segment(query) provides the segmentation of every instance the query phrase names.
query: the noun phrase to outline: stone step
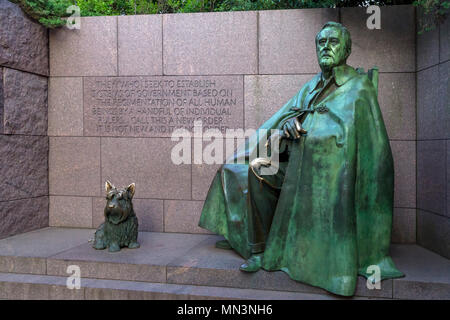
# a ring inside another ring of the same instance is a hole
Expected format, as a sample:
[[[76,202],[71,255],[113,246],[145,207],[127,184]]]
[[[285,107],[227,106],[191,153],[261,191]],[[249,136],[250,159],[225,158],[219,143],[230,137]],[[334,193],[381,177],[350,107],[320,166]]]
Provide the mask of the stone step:
[[[261,271],[251,274],[240,272],[238,267],[245,261],[233,251],[214,248],[215,242],[223,238],[213,235],[141,232],[138,239],[141,244],[139,249],[123,249],[119,252],[111,253],[105,250],[99,251],[93,249],[88,241],[93,237],[94,229],[46,228],[0,240],[0,272],[67,277],[67,266],[76,265],[80,267],[82,278],[156,283],[193,286],[264,290],[274,292],[278,291],[322,295],[332,298],[337,297],[319,288],[314,287],[291,280],[284,272],[271,272]],[[413,299],[450,299],[450,261],[434,253],[416,245],[391,245],[391,255],[398,268],[406,274],[405,278],[382,281],[380,290],[369,290],[366,286],[366,280],[360,276],[355,297],[363,297]]]
[[[325,295],[291,292],[216,287],[143,282],[81,278],[80,289],[69,289],[66,285],[67,277],[9,273],[0,273],[0,299],[29,300],[37,299],[42,300],[107,300],[111,299],[130,300],[163,300],[167,299],[176,300],[208,300],[217,299],[226,300],[230,299],[235,300],[327,300],[336,298]]]

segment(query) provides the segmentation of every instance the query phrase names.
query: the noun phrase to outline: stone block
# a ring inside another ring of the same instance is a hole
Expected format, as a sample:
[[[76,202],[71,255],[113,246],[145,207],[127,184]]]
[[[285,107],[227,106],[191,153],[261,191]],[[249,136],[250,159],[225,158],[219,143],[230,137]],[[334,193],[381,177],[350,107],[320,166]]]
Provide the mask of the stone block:
[[[71,78],[55,77],[50,77],[49,82],[48,121],[48,136],[83,136],[83,105],[82,78],[70,77]]]
[[[260,76],[245,76],[244,80],[245,94],[245,129],[257,129],[267,120],[273,115],[301,89],[303,85],[312,79],[313,75],[264,75]]]
[[[280,271],[274,272],[269,272],[262,270],[255,273],[244,273],[238,269],[245,260],[232,250],[224,250],[215,248],[215,242],[224,238],[219,236],[211,236],[191,249],[188,256],[182,256],[170,262],[167,267],[167,282],[175,284],[190,284],[202,286],[213,286],[252,289],[273,290],[310,293],[313,294],[322,294],[328,297],[337,297],[322,289],[292,280],[286,273]],[[360,296],[364,296],[392,298],[392,280],[382,282],[382,290],[365,290],[365,281],[361,277],[358,281],[358,288],[356,294]]]
[[[0,188],[3,191],[0,196],[0,201],[19,199],[48,195],[48,154],[49,146],[47,137],[43,136],[0,135],[0,177],[3,177],[0,181]]]
[[[140,76],[138,77],[101,77],[84,78],[84,134],[91,136],[154,137],[171,137],[175,129],[183,128],[192,132],[195,121],[201,121],[204,131],[208,128],[216,128],[224,132],[229,128],[243,128],[243,106],[244,102],[243,89],[243,76]]]
[[[191,199],[191,168],[189,164],[183,164],[177,165],[172,162],[171,156],[172,148],[176,143],[167,138],[102,138],[101,148],[102,170],[101,188],[98,188],[98,192],[104,193],[104,183],[107,179],[117,186],[126,186],[134,182],[136,184],[135,198],[178,199]]]
[[[3,68],[0,67],[0,134],[3,134],[4,132],[3,126],[4,118],[3,113],[4,115],[4,105],[3,86]]]
[[[50,196],[50,226],[55,227],[71,227],[92,228],[92,202],[90,197],[84,197],[54,196]]]
[[[450,268],[450,261],[437,254],[417,245],[391,245],[391,255],[397,268],[405,274],[404,278],[394,279],[393,294],[393,299],[419,299],[423,300],[450,299],[450,279],[448,276],[448,271]]]
[[[417,207],[424,210],[444,215],[446,214],[446,140],[433,140],[431,141],[417,141],[417,148]],[[448,216],[450,219],[450,212]]]
[[[162,75],[162,15],[137,15],[133,16],[118,16],[118,75]]]
[[[419,140],[428,139],[439,139],[450,138],[448,130],[449,126],[450,115],[448,101],[448,70],[450,63],[446,63],[421,71],[417,72],[417,137]],[[447,79],[444,78],[447,74]]]
[[[163,232],[163,200],[145,199],[141,199],[133,198],[133,207],[139,222],[139,231],[156,232]],[[104,210],[106,203],[105,197],[101,198],[93,198],[93,227],[97,229],[99,225],[104,222]]]
[[[78,137],[50,137],[49,168],[49,189],[50,195],[83,196],[100,196],[99,182],[101,182],[100,169],[100,138]]]
[[[440,112],[441,120],[441,126],[443,133],[440,138],[450,139],[450,78],[450,61],[439,64],[439,95],[438,104]]]
[[[214,139],[208,140],[193,139],[192,148],[192,200],[205,200],[212,181],[220,167],[226,162],[227,158],[231,157],[236,150],[237,146],[243,143],[243,139],[223,139],[221,143],[216,143]],[[218,147],[222,145],[221,156],[210,148],[212,148],[213,144]],[[201,160],[199,155],[196,155],[197,152],[201,154]],[[232,142],[235,146],[230,146]],[[200,150],[200,146],[202,146],[201,152]]]
[[[450,36],[450,19],[448,19],[448,15],[447,14],[447,19],[441,24],[439,28],[441,29],[439,30],[440,36],[440,62],[444,62],[449,60],[450,58],[450,40],[449,42]]]
[[[82,17],[80,29],[73,29],[61,28],[50,31],[50,76],[110,76],[117,75],[117,17],[111,16],[107,17],[103,16],[101,17]]]
[[[417,228],[417,243],[422,246],[443,256],[450,260],[450,218],[443,216],[424,211],[419,209],[418,211]]]
[[[391,241],[394,243],[416,243],[416,209],[394,208],[393,217],[393,221]]]
[[[172,260],[179,256],[183,256],[194,246],[209,236],[195,235],[155,233],[139,233],[138,240],[142,247],[135,249],[130,249],[124,248],[120,251],[113,254],[105,250],[96,250],[92,248],[92,244],[86,244],[76,247],[54,256],[47,260],[47,275],[67,276],[66,270],[68,265],[75,264],[80,266],[82,276],[88,278],[139,281],[166,283],[166,265]]]
[[[214,13],[199,13],[163,15],[163,73],[167,75],[190,75],[257,74],[257,12],[218,12]]]
[[[417,56],[416,60],[417,66],[417,71],[433,66],[439,63],[440,45],[439,43],[440,39],[439,31],[439,27],[433,30],[426,31],[421,34],[416,34],[416,52]],[[417,33],[420,29],[421,25],[421,21],[423,17],[423,11],[420,6],[416,11],[417,29]]]
[[[85,229],[63,228],[50,228],[52,227],[15,235],[15,236],[0,240],[0,256],[6,256],[30,258],[31,257],[46,258],[80,245],[87,242],[89,238],[93,235],[94,230]]]
[[[411,208],[416,208],[416,141],[390,141],[391,148],[394,162],[395,183],[394,192],[394,207]]]
[[[447,154],[446,160],[447,158],[446,170],[447,174],[446,191],[446,196],[447,206],[446,204],[447,209],[446,214],[447,212],[447,216],[450,215],[450,194],[449,196],[450,188],[450,140],[447,140],[447,144],[446,148]]]
[[[325,23],[329,21],[338,21],[339,17],[339,13],[338,9],[319,9],[284,10],[268,11],[259,11],[259,74],[284,74],[307,73],[316,73],[320,71],[317,61],[315,46],[315,37]]]
[[[415,59],[415,39],[416,35],[415,28],[415,8],[411,5],[396,5],[394,6],[385,6],[381,7],[381,29],[367,29],[366,22],[370,15],[366,13],[366,8],[351,7],[341,8],[341,22],[350,32],[352,40],[352,53],[347,61],[349,65],[356,67],[371,68],[375,66],[379,67],[380,72],[416,72]]]
[[[0,65],[7,66],[12,68],[39,74],[44,75],[48,75],[48,36],[47,29],[35,22],[31,21],[22,11],[19,6],[6,0],[0,0],[0,41],[2,48],[0,51]]]
[[[212,234],[207,230],[199,227],[198,224],[203,206],[203,201],[186,201],[164,200],[164,232],[191,233],[199,233]]]
[[[48,117],[47,94],[48,89],[47,78],[42,76],[7,68],[3,68],[3,90],[4,102],[3,109],[4,115],[3,126],[5,134],[47,135],[47,121]]]
[[[10,236],[20,233],[26,232],[48,226],[49,222],[49,217],[48,196],[41,196],[43,197],[38,197],[18,200],[6,201],[0,203],[0,238],[4,238]]]
[[[391,73],[383,74],[379,74],[379,90],[378,99],[380,107],[386,127],[388,133],[389,139],[400,140],[416,140],[416,100],[415,73]]]
[[[28,257],[6,256],[0,256],[0,272],[6,272],[28,274],[46,274],[46,259],[39,257]]]
[[[74,290],[68,289],[66,283],[68,277],[51,277],[43,275],[30,275],[16,274],[0,273],[0,299],[21,300],[80,300],[84,299],[84,288],[76,289]]]

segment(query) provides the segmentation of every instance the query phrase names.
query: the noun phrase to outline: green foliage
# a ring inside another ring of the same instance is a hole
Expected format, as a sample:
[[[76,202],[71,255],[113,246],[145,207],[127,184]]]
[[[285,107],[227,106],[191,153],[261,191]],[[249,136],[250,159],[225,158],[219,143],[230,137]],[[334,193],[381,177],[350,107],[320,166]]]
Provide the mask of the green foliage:
[[[429,31],[435,29],[437,25],[441,24],[446,19],[450,12],[450,1],[440,0],[417,0],[412,3],[420,9],[423,13],[420,17],[419,22],[419,29],[418,33],[421,34],[425,31]]]
[[[412,3],[425,13],[421,21],[420,32],[430,30],[444,21],[450,10],[450,1],[439,0],[325,0],[9,0],[15,3],[19,4],[25,13],[48,28],[54,28],[66,24],[63,18],[71,15],[65,11],[69,6],[74,4],[80,7],[81,16],[127,15],[142,14],[175,13],[226,11],[271,10],[305,8],[326,8],[356,6],[365,6],[373,4],[380,5],[389,5],[408,4]]]
[[[49,28],[59,27],[65,24],[65,22],[62,18],[71,15],[66,12],[66,10],[69,6],[73,4],[71,0],[10,0],[10,1],[19,5],[26,14],[43,25]]]

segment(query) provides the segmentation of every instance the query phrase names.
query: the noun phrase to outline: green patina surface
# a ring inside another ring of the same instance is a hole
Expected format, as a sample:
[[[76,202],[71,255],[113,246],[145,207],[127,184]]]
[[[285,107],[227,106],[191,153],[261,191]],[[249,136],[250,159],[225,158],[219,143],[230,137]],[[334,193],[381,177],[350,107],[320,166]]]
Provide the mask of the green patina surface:
[[[350,296],[355,292],[358,274],[367,277],[373,274],[367,267],[375,265],[381,269],[381,280],[404,276],[396,268],[389,255],[392,222],[394,178],[393,160],[387,134],[377,99],[377,74],[371,72],[367,75],[347,65],[346,60],[350,53],[351,41],[340,26],[333,25],[324,28],[316,38],[317,55],[322,72],[318,74],[259,129],[276,129],[290,134],[282,140],[286,161],[281,163],[279,172],[272,176],[262,176],[264,181],[255,180],[255,176],[249,168],[250,155],[259,147],[257,136],[251,137],[249,142],[222,166],[213,181],[204,205],[199,225],[226,238],[233,249],[245,258],[262,251],[261,268],[271,271],[281,270],[289,274],[292,279],[320,287],[339,295]],[[300,119],[307,133],[296,138],[294,119]],[[245,164],[231,164],[243,159]]]

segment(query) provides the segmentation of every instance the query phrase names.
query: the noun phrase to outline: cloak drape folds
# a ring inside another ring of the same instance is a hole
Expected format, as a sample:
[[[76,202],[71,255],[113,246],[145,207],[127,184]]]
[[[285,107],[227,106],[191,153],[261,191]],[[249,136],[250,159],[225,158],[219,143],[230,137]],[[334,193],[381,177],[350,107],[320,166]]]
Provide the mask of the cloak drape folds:
[[[379,266],[382,279],[404,276],[396,268],[389,255],[392,221],[394,176],[391,150],[377,99],[377,91],[368,77],[355,71],[352,67],[342,66],[333,73],[336,79],[337,89],[315,105],[310,105],[311,93],[321,78],[320,73],[307,83],[303,88],[259,129],[280,129],[284,122],[309,108],[302,125],[309,132],[298,140],[288,141],[289,159],[263,256],[263,268],[270,271],[281,270],[289,274],[292,279],[320,287],[337,294],[349,296],[354,294],[358,275],[371,276],[373,272],[368,266]],[[234,250],[247,259],[251,254],[247,208],[248,178],[248,157],[258,149],[258,138],[255,134],[248,143],[222,166],[214,178],[202,211],[199,226],[224,236],[230,243]],[[239,159],[246,164],[230,164]]]

